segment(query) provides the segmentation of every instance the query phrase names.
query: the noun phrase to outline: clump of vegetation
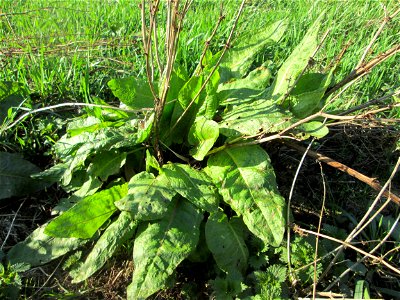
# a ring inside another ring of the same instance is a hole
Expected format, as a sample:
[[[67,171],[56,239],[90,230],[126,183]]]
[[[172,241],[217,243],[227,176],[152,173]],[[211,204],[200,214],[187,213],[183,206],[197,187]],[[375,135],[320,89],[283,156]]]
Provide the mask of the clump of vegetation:
[[[93,103],[76,103],[67,105],[85,107],[81,114],[66,121],[66,133],[55,142],[52,151],[55,164],[41,173],[30,163],[8,153],[2,152],[2,178],[10,188],[3,191],[0,198],[18,197],[21,189],[27,194],[57,183],[66,194],[52,210],[52,218],[7,252],[8,271],[3,273],[9,286],[18,278],[19,264],[33,268],[68,255],[64,268],[74,283],[84,282],[103,268],[122,247],[132,248],[134,268],[131,281],[127,288],[127,299],[145,299],[166,288],[174,286],[177,268],[186,263],[206,265],[205,275],[210,287],[209,293],[217,298],[264,299],[287,298],[298,288],[300,294],[317,294],[317,283],[330,291],[334,284],[321,281],[334,266],[334,262],[341,257],[345,246],[359,253],[346,269],[334,272],[339,281],[349,269],[366,276],[361,267],[366,259],[378,259],[373,253],[382,242],[369,252],[354,246],[351,241],[375,218],[368,215],[381,211],[376,206],[378,197],[364,217],[343,241],[331,226],[322,226],[322,213],[316,231],[295,225],[290,205],[278,189],[275,172],[269,155],[262,145],[277,140],[346,172],[380,191],[391,201],[399,203],[396,195],[379,183],[329,158],[299,146],[300,141],[313,142],[328,135],[330,126],[344,120],[358,121],[393,107],[389,106],[363,115],[347,116],[347,111],[337,114],[327,111],[341,88],[359,78],[397,51],[395,47],[367,62],[362,61],[356,70],[343,79],[335,79],[338,61],[334,61],[328,69],[313,65],[313,61],[329,33],[321,34],[324,13],[316,19],[303,38],[280,66],[273,71],[269,60],[262,61],[260,55],[264,50],[275,46],[284,39],[289,23],[284,19],[272,22],[266,27],[239,35],[235,35],[246,1],[242,2],[231,23],[222,47],[215,52],[210,46],[224,19],[223,10],[214,29],[207,38],[196,67],[190,72],[181,61],[179,40],[191,1],[141,2],[143,48],[146,78],[134,76],[109,80],[108,86],[121,105],[112,106],[100,98],[93,98]],[[35,110],[17,118],[11,104],[4,119],[2,134],[6,133]],[[19,92],[12,83],[0,96],[5,104]],[[397,229],[398,218],[388,221],[383,242]],[[384,267],[396,273],[396,266],[381,259]],[[9,167],[19,159],[25,170]],[[360,282],[357,293],[368,294]],[[197,293],[187,287],[187,294]],[[332,242],[341,244],[336,250]],[[291,231],[300,235],[292,238]]]

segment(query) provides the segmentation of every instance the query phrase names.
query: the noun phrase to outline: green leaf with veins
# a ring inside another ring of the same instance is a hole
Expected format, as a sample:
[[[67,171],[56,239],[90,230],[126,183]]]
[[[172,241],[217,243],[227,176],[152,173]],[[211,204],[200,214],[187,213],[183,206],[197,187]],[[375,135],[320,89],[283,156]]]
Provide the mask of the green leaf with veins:
[[[282,37],[287,28],[287,21],[281,20],[271,24],[265,28],[257,32],[249,32],[248,34],[242,35],[236,43],[227,52],[222,61],[220,66],[221,82],[226,82],[233,78],[242,78],[248,71],[257,56],[268,44],[272,44],[278,42]]]
[[[268,98],[272,99],[274,103],[283,104],[282,102],[302,71],[306,68],[313,53],[317,47],[318,43],[317,38],[323,15],[322,13],[319,17],[309,29],[299,45],[294,49],[289,57],[285,61],[280,68],[276,76],[271,88],[268,92]]]
[[[124,197],[127,193],[128,189],[128,184],[117,186],[115,186],[109,189],[98,192],[81,200],[70,209],[50,222],[44,232],[50,236],[62,238],[71,238],[73,237],[86,239],[91,238],[94,234],[117,209],[113,203]]]
[[[44,233],[46,225],[46,223],[32,232],[24,241],[17,244],[11,248],[7,254],[7,257],[11,264],[18,263],[25,263],[29,264],[33,267],[45,264],[85,244],[89,240],[85,240],[76,238],[59,238],[50,236]]]
[[[126,240],[133,236],[137,224],[133,219],[130,213],[122,211],[117,220],[116,220],[110,225],[107,228],[98,240],[85,260],[78,268],[74,269],[70,272],[70,276],[73,278],[72,282],[77,283],[87,279],[102,267],[112,256],[118,247],[122,245]]]
[[[288,105],[290,110],[296,117],[300,118],[304,118],[318,111],[321,107],[321,101],[325,93],[331,82],[333,75],[333,70],[328,74],[316,73],[312,73],[306,74],[301,77],[293,90],[290,95],[285,105]]]
[[[127,299],[144,299],[148,297],[164,287],[168,279],[178,266],[196,247],[199,237],[199,229],[203,216],[192,204],[182,198],[174,201],[167,213],[161,220],[155,223],[148,224],[143,224],[143,231],[136,237],[133,252],[133,259],[135,266],[132,281],[127,290]]]
[[[271,133],[281,131],[289,126],[294,122],[291,119],[291,113],[284,110],[273,102],[272,100],[261,99],[254,101],[253,100],[247,101],[242,101],[242,104],[229,106],[223,115],[223,119],[220,123],[220,133],[228,137],[251,136],[261,133]]]
[[[210,212],[214,211],[217,209],[219,202],[219,196],[215,189],[211,179],[203,171],[194,169],[193,167],[182,164],[170,163],[163,166],[163,172],[169,181],[172,188],[183,197],[188,200],[197,207],[203,210]]]
[[[120,171],[120,169],[125,163],[127,154],[124,152],[121,153],[116,150],[112,150],[110,151],[104,151],[99,153],[95,155],[90,164],[87,171],[89,175],[99,177],[102,181],[106,181],[109,176],[116,174]]]
[[[150,108],[154,107],[154,98],[149,86],[147,80],[141,79],[134,77],[127,77],[125,78],[113,79],[108,82],[108,85],[115,96],[123,103],[129,107],[133,109]],[[158,94],[158,91],[155,92]]]
[[[21,154],[14,153],[0,152],[0,199],[8,198],[14,196],[20,196],[41,190],[50,185],[51,185],[52,181],[34,179],[30,176],[41,171],[37,166],[22,158]]]
[[[218,187],[223,198],[239,216],[243,216],[244,222],[252,233],[258,237],[266,244],[277,246],[281,243],[285,229],[285,215],[286,209],[285,200],[278,192],[274,171],[267,153],[259,146],[244,146],[246,147],[229,148],[210,156],[205,171],[213,180]]]
[[[123,198],[115,203],[116,207],[121,210],[131,212],[136,220],[154,220],[163,217],[167,211],[172,198],[176,195],[176,191],[171,187],[170,182],[166,175],[162,173],[156,177],[152,174],[147,172],[142,172],[132,177],[128,185],[128,194]]]
[[[235,102],[239,103],[245,99],[259,95],[264,89],[268,86],[271,79],[271,72],[264,64],[249,73],[245,78],[238,79],[221,84],[218,88],[218,97],[222,103],[222,105],[226,105],[235,103]]]
[[[219,268],[225,272],[229,273],[234,271],[238,271],[243,274],[246,270],[248,265],[249,252],[244,240],[244,233],[246,228],[242,220],[237,217],[233,217],[230,221],[222,211],[218,211],[210,214],[206,224],[205,231],[207,244]]]

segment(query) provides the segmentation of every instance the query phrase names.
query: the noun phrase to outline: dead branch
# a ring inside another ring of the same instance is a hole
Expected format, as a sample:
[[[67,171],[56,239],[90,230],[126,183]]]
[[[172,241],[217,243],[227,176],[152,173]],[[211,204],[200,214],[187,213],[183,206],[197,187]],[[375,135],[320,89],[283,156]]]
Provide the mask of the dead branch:
[[[348,174],[353,177],[367,184],[371,187],[378,192],[382,190],[382,186],[376,178],[371,178],[343,164],[333,159],[312,150],[308,150],[307,155],[321,162],[328,164],[328,165]],[[390,191],[386,190],[383,193],[384,196],[391,199],[391,201],[399,205],[400,205],[400,197]],[[284,144],[296,150],[301,153],[304,153],[307,149],[299,145],[286,140],[283,140]]]
[[[369,62],[365,63],[351,72],[350,73],[350,74],[341,81],[336,84],[332,87],[327,90],[325,94],[325,97],[327,97],[347,84],[364,75],[371,71],[371,69],[389,58],[399,52],[400,52],[400,44],[397,44],[390,49],[383,53],[370,60]]]
[[[370,50],[374,43],[377,39],[383,30],[386,24],[390,22],[400,11],[400,8],[397,9],[392,15],[388,16],[386,10],[386,9],[384,6],[385,12],[385,17],[384,17],[380,27],[379,28],[375,34],[366,48],[359,62],[356,67],[356,69],[362,66],[363,62],[364,62],[365,58]]]

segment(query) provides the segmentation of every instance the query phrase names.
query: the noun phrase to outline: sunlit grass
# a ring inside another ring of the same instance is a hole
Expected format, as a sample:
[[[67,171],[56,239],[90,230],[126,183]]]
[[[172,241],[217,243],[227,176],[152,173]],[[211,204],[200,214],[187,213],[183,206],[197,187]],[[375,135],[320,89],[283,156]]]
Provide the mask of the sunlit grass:
[[[0,63],[3,70],[0,74],[0,80],[10,80],[22,82],[45,103],[70,99],[88,100],[88,94],[106,98],[110,96],[106,83],[110,78],[128,76],[145,76],[143,57],[140,51],[140,13],[137,1],[122,0],[94,1],[51,1],[47,0],[27,1],[2,0],[0,27]],[[325,28],[331,31],[316,59],[317,67],[323,68],[333,61],[347,43],[348,49],[337,70],[336,79],[342,78],[356,66],[364,50],[385,16],[385,8],[390,14],[398,5],[398,1],[326,1],[288,0],[272,1],[254,0],[249,3],[241,20],[238,33],[263,28],[266,24],[282,18],[288,18],[290,22],[289,29],[280,44],[266,49],[260,60],[269,59],[277,69],[302,37],[306,30],[321,12],[325,12]],[[180,41],[182,46],[177,59],[190,71],[197,65],[205,40],[210,34],[220,14],[220,1],[195,1],[186,20]],[[384,94],[386,90],[398,87],[400,80],[400,68],[394,57],[375,69],[335,103],[335,106],[345,108]],[[369,59],[386,50],[399,41],[400,18],[396,17],[382,32],[366,59]],[[240,1],[223,1],[225,18],[212,44],[212,49],[217,50],[222,46],[230,28],[232,17]]]

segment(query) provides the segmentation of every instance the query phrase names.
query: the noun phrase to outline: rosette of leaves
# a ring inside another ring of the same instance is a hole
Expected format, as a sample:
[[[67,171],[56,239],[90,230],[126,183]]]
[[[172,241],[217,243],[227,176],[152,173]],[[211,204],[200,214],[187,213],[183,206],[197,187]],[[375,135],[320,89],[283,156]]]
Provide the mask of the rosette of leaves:
[[[83,281],[100,269],[123,243],[132,243],[135,269],[127,291],[128,299],[144,299],[165,287],[180,264],[199,249],[208,249],[217,268],[229,278],[234,278],[238,294],[242,289],[240,282],[249,272],[248,234],[255,236],[266,246],[276,247],[281,244],[285,230],[286,201],[279,193],[269,155],[259,144],[246,144],[253,136],[273,134],[293,124],[305,115],[310,113],[323,102],[323,91],[328,85],[327,75],[306,75],[298,80],[292,95],[285,96],[304,68],[316,46],[319,21],[311,27],[304,39],[273,78],[265,64],[253,70],[250,69],[257,55],[267,46],[279,42],[288,26],[286,20],[272,24],[266,29],[243,36],[224,56],[220,65],[215,65],[222,53],[206,52],[202,65],[190,76],[176,64],[171,76],[170,88],[160,122],[160,139],[167,162],[161,166],[155,159],[152,146],[154,114],[146,110],[152,108],[151,93],[144,80],[135,78],[113,79],[109,85],[121,102],[136,112],[132,113],[116,110],[96,108],[69,122],[66,135],[55,144],[54,153],[60,163],[36,176],[59,183],[72,196],[62,200],[55,209],[59,215],[35,231],[23,242],[13,247],[7,255],[11,263],[24,262],[36,267],[81,247],[87,249],[82,261],[71,268],[70,274],[75,282]],[[323,136],[328,131],[321,123],[315,122],[289,131],[295,137]],[[301,84],[317,81],[318,87],[302,87]],[[221,286],[219,278],[214,284]],[[282,281],[279,277],[278,288]]]

